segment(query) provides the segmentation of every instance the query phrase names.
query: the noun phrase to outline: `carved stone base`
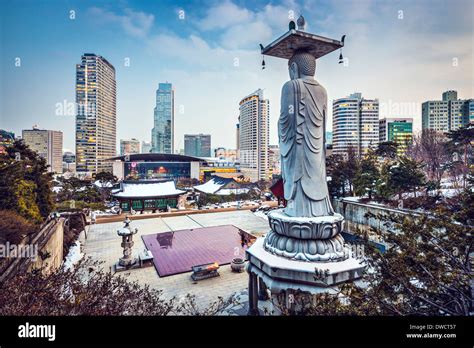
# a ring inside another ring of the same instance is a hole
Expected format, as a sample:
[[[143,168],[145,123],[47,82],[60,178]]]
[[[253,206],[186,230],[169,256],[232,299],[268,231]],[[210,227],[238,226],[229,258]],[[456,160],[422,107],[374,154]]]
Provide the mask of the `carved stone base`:
[[[344,240],[340,233],[343,228],[343,216],[337,213],[331,216],[311,217],[293,217],[286,215],[283,209],[273,211],[268,214],[269,223],[272,230],[266,237],[264,243],[264,248],[269,252],[276,255],[295,260],[312,262],[315,261],[324,262],[341,261],[349,258],[349,250],[344,244]]]
[[[327,262],[302,262],[298,260],[292,260],[278,256],[265,250],[263,238],[258,238],[254,244],[245,252],[249,261],[247,265],[247,272],[254,273],[265,282],[266,287],[271,290],[271,293],[278,293],[282,290],[289,289],[308,291],[312,293],[318,293],[329,287],[342,283],[360,278],[365,267],[364,261],[350,257],[343,261]]]
[[[317,261],[324,262],[341,261],[347,259],[349,256],[349,248],[345,246],[343,237],[339,234],[333,238],[327,239],[310,240],[306,239],[300,239],[283,236],[272,231],[265,237],[264,247],[267,251],[276,255],[285,257],[290,259],[304,261]]]
[[[283,209],[279,209],[270,212],[268,215],[269,223],[272,231],[284,236],[301,239],[328,239],[334,237],[342,232],[344,219],[342,215],[337,213],[331,216],[311,217],[293,217],[286,215]]]

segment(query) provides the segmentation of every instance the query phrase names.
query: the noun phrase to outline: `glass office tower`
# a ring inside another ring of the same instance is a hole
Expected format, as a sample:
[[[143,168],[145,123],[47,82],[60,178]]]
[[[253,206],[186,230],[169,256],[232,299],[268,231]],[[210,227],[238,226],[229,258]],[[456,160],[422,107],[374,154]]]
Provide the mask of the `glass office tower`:
[[[172,154],[174,149],[174,91],[171,83],[159,83],[159,86],[156,92],[156,105],[154,109],[154,126],[152,130],[152,152],[157,153],[163,153]]]

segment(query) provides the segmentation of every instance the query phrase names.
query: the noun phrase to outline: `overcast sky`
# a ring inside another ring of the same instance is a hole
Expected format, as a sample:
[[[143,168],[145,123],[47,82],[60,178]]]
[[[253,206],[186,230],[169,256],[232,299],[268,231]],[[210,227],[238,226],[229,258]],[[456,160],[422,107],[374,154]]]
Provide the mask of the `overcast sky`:
[[[84,52],[102,55],[115,66],[117,81],[117,143],[124,137],[150,141],[156,88],[160,82],[170,81],[175,89],[175,148],[184,148],[183,133],[211,133],[213,147],[221,146],[235,148],[235,127],[240,99],[261,87],[270,100],[271,120],[270,143],[277,143],[277,127],[281,86],[288,79],[287,62],[277,58],[266,58],[266,69],[262,70],[258,43],[267,44],[288,30],[289,15],[304,15],[308,24],[306,31],[339,40],[346,33],[344,56],[348,58],[348,67],[338,63],[338,51],[317,60],[316,78],[328,91],[329,102],[357,91],[367,98],[378,98],[381,103],[381,117],[411,116],[415,118],[415,130],[421,127],[421,101],[440,98],[443,91],[454,88],[462,99],[474,98],[474,53],[473,0],[349,1],[194,1],[36,1],[4,1],[0,5],[1,30],[0,127],[21,134],[21,130],[36,124],[42,128],[64,131],[64,148],[74,150],[74,115],[57,115],[58,106],[75,102],[75,66]],[[329,114],[328,129],[332,128]]]

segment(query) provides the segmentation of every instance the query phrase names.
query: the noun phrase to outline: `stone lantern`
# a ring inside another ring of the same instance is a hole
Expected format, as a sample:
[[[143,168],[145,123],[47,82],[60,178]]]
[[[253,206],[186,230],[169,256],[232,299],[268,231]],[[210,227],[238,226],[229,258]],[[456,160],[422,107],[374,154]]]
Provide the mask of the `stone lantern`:
[[[133,239],[133,235],[137,233],[139,229],[135,228],[134,231],[130,226],[131,221],[128,216],[124,221],[124,226],[117,231],[118,236],[122,236],[122,241],[121,246],[123,249],[123,257],[120,258],[118,263],[115,264],[115,271],[121,271],[126,270],[132,268],[138,267],[138,260],[132,257],[132,248],[134,244]]]

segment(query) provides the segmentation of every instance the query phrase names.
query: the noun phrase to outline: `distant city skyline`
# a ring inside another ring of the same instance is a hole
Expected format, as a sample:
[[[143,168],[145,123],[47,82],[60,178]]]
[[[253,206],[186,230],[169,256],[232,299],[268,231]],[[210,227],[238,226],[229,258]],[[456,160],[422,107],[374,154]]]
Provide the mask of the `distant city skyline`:
[[[66,111],[74,103],[75,65],[79,56],[86,52],[92,52],[105,57],[116,68],[117,90],[117,140],[133,138],[149,142],[153,120],[150,113],[155,103],[155,92],[158,81],[172,81],[177,91],[176,102],[175,139],[182,139],[185,133],[210,133],[216,146],[235,148],[236,103],[249,91],[262,88],[274,107],[270,111],[270,143],[278,144],[276,127],[278,118],[280,86],[288,79],[286,61],[266,57],[266,69],[262,70],[258,43],[268,44],[287,28],[289,11],[306,16],[309,30],[323,36],[338,37],[347,34],[343,55],[348,58],[348,67],[337,63],[337,52],[317,61],[316,77],[328,90],[329,103],[356,90],[380,101],[380,117],[414,117],[414,132],[421,130],[421,103],[427,100],[438,100],[441,92],[452,89],[458,91],[458,99],[468,99],[474,97],[473,76],[472,12],[474,4],[470,1],[395,1],[391,2],[359,1],[330,2],[320,1],[279,1],[269,4],[265,1],[211,1],[207,7],[198,2],[176,3],[172,1],[146,2],[133,1],[121,2],[106,1],[102,2],[72,0],[68,3],[27,1],[2,3],[0,14],[4,30],[2,41],[0,101],[0,127],[18,134],[35,124],[42,128],[61,130],[64,134],[64,148],[74,151],[75,115]],[[329,109],[328,127],[332,125],[332,113]],[[185,147],[177,142],[175,150]],[[49,59],[39,59],[39,53]]]

